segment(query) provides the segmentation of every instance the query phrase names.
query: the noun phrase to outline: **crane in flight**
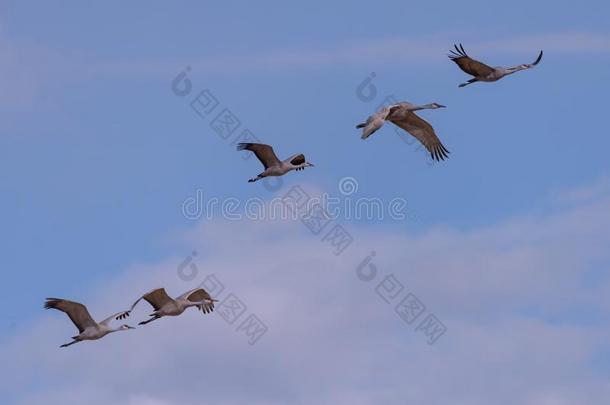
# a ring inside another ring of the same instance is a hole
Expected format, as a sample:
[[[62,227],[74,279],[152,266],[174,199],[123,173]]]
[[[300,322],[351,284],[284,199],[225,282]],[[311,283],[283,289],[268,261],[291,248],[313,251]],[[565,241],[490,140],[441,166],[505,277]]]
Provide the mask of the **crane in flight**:
[[[527,64],[523,64],[513,67],[491,67],[481,62],[471,58],[466,52],[461,44],[457,45],[454,45],[455,50],[450,50],[449,58],[458,65],[461,70],[470,75],[474,77],[473,78],[459,85],[458,87],[463,87],[479,81],[484,82],[494,82],[504,77],[522,70],[530,69],[536,66],[541,60],[544,52],[541,50],[537,58],[533,63]]]
[[[414,113],[419,110],[445,108],[445,106],[437,103],[431,103],[423,105],[417,105],[407,102],[401,102],[383,108],[369,117],[365,122],[357,125],[356,128],[363,128],[361,138],[366,139],[383,126],[386,121],[390,121],[417,139],[428,151],[433,159],[437,161],[447,159],[449,152],[444,146],[429,123]]]
[[[98,323],[93,320],[87,309],[83,304],[63,299],[53,298],[47,298],[44,305],[44,309],[56,309],[67,314],[78,330],[79,334],[71,338],[74,340],[59,347],[66,347],[84,340],[97,340],[111,333],[125,330],[136,329],[128,325],[124,324],[115,328],[109,326],[110,322],[121,313],[114,314]]]

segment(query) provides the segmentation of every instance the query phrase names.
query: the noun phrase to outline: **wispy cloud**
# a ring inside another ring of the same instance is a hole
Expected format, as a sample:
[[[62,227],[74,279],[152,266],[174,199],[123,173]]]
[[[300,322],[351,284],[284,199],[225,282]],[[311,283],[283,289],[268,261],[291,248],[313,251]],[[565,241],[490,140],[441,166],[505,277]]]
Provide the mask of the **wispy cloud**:
[[[401,37],[355,40],[302,47],[295,45],[290,49],[280,49],[276,50],[262,49],[242,54],[218,54],[192,58],[187,57],[159,60],[100,61],[97,65],[91,67],[92,73],[121,75],[128,74],[167,75],[188,65],[198,72],[227,75],[259,72],[273,70],[286,72],[337,67],[369,67],[393,65],[404,67],[407,63],[411,68],[419,66],[446,62],[446,53],[455,42],[462,42],[473,54],[478,52],[505,53],[536,56],[537,50],[544,49],[547,53],[564,54],[605,55],[610,53],[610,34],[576,33],[555,33],[489,40],[482,40],[471,35],[443,34],[407,38]]]
[[[406,38],[400,37],[354,40],[305,46],[295,45],[289,49],[259,49],[241,54],[218,54],[192,57],[188,56],[144,60],[136,58],[121,60],[98,58],[93,55],[76,52],[67,52],[13,42],[0,37],[0,46],[3,62],[0,66],[0,86],[3,90],[3,98],[0,102],[5,105],[25,106],[30,105],[45,85],[89,79],[100,76],[169,76],[188,65],[193,67],[194,71],[221,75],[246,74],[272,70],[286,72],[337,67],[369,67],[393,65],[402,67],[406,64],[412,67],[446,62],[446,53],[453,43],[462,41],[471,52],[512,53],[523,55],[534,55],[539,49],[558,54],[606,55],[610,53],[610,34],[574,32],[570,33],[554,33],[489,40],[482,40],[469,34],[447,33]]]
[[[49,99],[49,94],[54,94],[56,99],[58,94],[78,81],[87,77],[88,62],[70,52],[66,52],[48,47],[43,44],[12,39],[0,33],[0,112],[7,112],[1,125],[6,125],[6,121],[14,118],[14,113],[28,112],[35,106]]]
[[[543,49],[550,52],[562,54],[606,54],[610,53],[610,33],[595,33],[573,32],[571,33],[552,33],[527,36],[503,39],[491,42],[484,42],[480,43],[480,49],[486,49],[519,53],[533,52],[539,49]]]
[[[557,191],[555,197],[557,202],[567,204],[580,204],[596,200],[610,195],[610,176],[603,176],[593,183],[582,187],[572,188],[572,189]]]

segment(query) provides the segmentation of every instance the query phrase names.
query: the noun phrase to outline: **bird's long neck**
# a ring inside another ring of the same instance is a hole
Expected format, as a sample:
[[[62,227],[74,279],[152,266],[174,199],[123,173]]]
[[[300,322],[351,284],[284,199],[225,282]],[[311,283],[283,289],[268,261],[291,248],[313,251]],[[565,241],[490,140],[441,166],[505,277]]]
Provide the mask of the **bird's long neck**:
[[[506,76],[517,72],[525,69],[524,67],[520,66],[514,66],[516,67],[512,67],[504,69],[504,76]]]
[[[195,306],[202,305],[207,302],[205,300],[199,302],[196,302],[188,300],[184,300],[182,303],[185,309],[191,307]]]
[[[409,108],[409,111],[416,111],[426,109],[433,109],[436,107],[432,104],[426,104],[424,105],[417,105]]]

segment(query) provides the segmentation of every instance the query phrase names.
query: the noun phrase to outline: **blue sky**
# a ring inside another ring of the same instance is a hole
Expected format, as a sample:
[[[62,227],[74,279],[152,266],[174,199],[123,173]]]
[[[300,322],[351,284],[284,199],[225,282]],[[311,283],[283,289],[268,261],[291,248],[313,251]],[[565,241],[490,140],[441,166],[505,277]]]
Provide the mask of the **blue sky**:
[[[607,269],[607,217],[610,168],[605,109],[610,80],[610,38],[607,2],[501,2],[318,2],[299,4],[263,0],[255,5],[232,2],[135,2],[85,6],[77,1],[54,4],[8,1],[0,4],[0,172],[1,266],[4,270],[3,305],[12,307],[0,320],[0,340],[8,346],[0,355],[13,359],[21,341],[29,341],[43,322],[56,332],[40,334],[36,351],[55,366],[76,353],[127,353],[118,346],[138,344],[139,340],[116,335],[66,354],[56,352],[61,339],[71,336],[72,326],[59,314],[41,311],[44,297],[61,296],[94,305],[99,318],[130,303],[137,295],[158,284],[174,286],[176,295],[190,287],[175,277],[175,264],[196,249],[200,267],[212,266],[266,316],[278,342],[291,339],[280,332],[311,321],[309,312],[277,317],[273,308],[290,305],[291,278],[270,272],[269,261],[312,289],[327,288],[306,277],[308,267],[293,258],[321,257],[313,264],[323,269],[352,268],[375,249],[386,271],[401,275],[425,294],[428,306],[446,310],[446,322],[456,326],[453,344],[431,346],[409,335],[409,354],[420,360],[445,356],[456,370],[460,365],[460,340],[500,346],[487,372],[518,366],[534,345],[543,344],[542,335],[558,342],[582,344],[595,361],[574,356],[565,373],[541,378],[546,391],[523,386],[507,387],[506,403],[602,403],[592,392],[608,391],[609,347],[598,342],[608,335]],[[207,198],[271,198],[298,184],[315,192],[337,193],[337,181],[347,176],[356,178],[360,197],[405,198],[415,220],[342,221],[357,236],[355,252],[335,258],[298,224],[280,224],[257,221],[190,220],[181,214],[184,200],[202,189]],[[274,194],[259,183],[245,182],[261,171],[257,161],[246,160],[210,128],[212,116],[202,119],[188,105],[195,95],[207,88],[242,122],[237,132],[247,128],[282,157],[302,151],[317,167],[285,176],[283,189]],[[450,159],[430,167],[428,157],[400,139],[389,125],[364,142],[355,127],[388,96],[421,104],[436,101],[449,108],[422,112],[451,152]],[[365,403],[402,403],[392,375],[364,386],[360,376],[352,376],[310,398],[289,376],[282,391],[264,385],[244,391],[261,403],[297,399],[302,403],[340,403],[359,398]],[[360,320],[350,318],[352,298],[372,312],[379,307],[374,291],[332,275],[342,299],[312,303],[345,320],[345,325],[328,316],[329,337],[307,328],[297,334],[319,344],[347,336]],[[453,42],[462,42],[471,55],[490,64],[511,66],[533,61],[540,49],[546,51],[540,66],[493,83],[456,88],[467,76],[445,57]],[[49,396],[59,401],[66,392],[86,394],[93,384],[89,374],[60,390],[44,383],[40,375],[24,366],[17,373],[27,385],[14,384],[8,396],[15,404],[32,403]],[[438,404],[447,395],[460,403],[490,403],[481,386],[465,390],[452,386],[448,365],[440,361],[427,378],[417,373],[421,387],[433,384],[432,374],[446,387],[431,399]],[[135,392],[121,386],[110,400],[129,397],[133,404],[192,401],[187,387],[180,393],[146,386],[145,366]],[[270,358],[269,370],[284,362],[287,356],[237,340],[232,354],[212,359],[227,370],[245,366],[233,357]],[[376,330],[367,341],[394,342],[401,339],[394,319],[387,325],[371,314]],[[172,93],[170,84],[188,65],[193,91],[183,98]],[[375,100],[364,102],[356,96],[357,86],[374,71]],[[537,336],[513,336],[519,344],[499,340],[517,325]],[[374,371],[387,352],[350,365]],[[430,270],[420,256],[426,252],[443,270]],[[245,398],[212,395],[223,403],[242,403]],[[152,330],[135,330],[141,340],[156,339]],[[188,324],[203,321],[192,316],[163,327]],[[366,352],[365,337],[346,348]],[[571,292],[575,298],[561,305],[556,294]],[[392,373],[414,374],[398,361]],[[587,376],[565,389],[562,379]],[[528,398],[509,396],[514,389],[532,393]],[[213,319],[219,334],[228,332],[220,319]],[[262,251],[253,262],[248,243]],[[261,243],[279,233],[283,243]],[[325,348],[305,346],[304,352],[323,353]],[[499,302],[521,296],[522,305]],[[217,387],[230,384],[216,376]],[[113,300],[104,299],[104,291],[111,291]],[[466,317],[456,309],[473,311]]]

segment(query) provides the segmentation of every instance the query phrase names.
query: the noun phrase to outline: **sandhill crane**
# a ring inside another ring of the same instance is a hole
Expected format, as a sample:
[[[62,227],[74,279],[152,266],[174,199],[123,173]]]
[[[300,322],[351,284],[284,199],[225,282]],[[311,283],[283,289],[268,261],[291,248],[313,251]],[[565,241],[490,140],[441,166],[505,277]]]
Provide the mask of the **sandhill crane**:
[[[115,319],[122,319],[127,318],[140,300],[144,299],[154,308],[154,312],[150,314],[151,318],[138,324],[143,325],[165,316],[176,316],[182,314],[188,307],[197,306],[203,313],[208,313],[212,312],[214,308],[214,302],[218,301],[212,298],[203,288],[197,288],[189,291],[174,299],[168,296],[164,288],[157,288],[145,294],[133,303],[130,309],[119,314]]]
[[[540,52],[536,60],[530,64],[522,64],[511,68],[497,67],[493,68],[469,57],[461,44],[458,46],[454,44],[455,52],[454,50],[450,50],[449,58],[459,66],[462,71],[474,77],[466,82],[459,85],[458,87],[463,87],[478,81],[487,82],[494,82],[506,76],[522,70],[533,68],[535,66],[539,63],[543,55],[543,51]]]
[[[96,340],[101,338],[110,333],[134,328],[128,325],[124,324],[117,328],[113,328],[109,326],[110,321],[122,313],[118,313],[111,316],[98,323],[93,320],[86,307],[82,304],[64,299],[52,298],[47,298],[44,307],[46,309],[57,309],[67,314],[79,331],[80,334],[72,337],[73,341],[62,345],[59,347],[66,347],[84,340]]]
[[[389,121],[406,131],[420,141],[430,153],[432,158],[438,161],[447,158],[449,151],[442,144],[436,135],[434,130],[430,124],[415,114],[414,111],[425,109],[434,109],[443,108],[446,106],[436,103],[432,103],[419,106],[406,102],[399,103],[385,107],[369,117],[365,123],[358,124],[355,128],[363,128],[361,139],[365,139],[382,127],[385,121]]]
[[[281,176],[292,170],[302,170],[307,167],[313,167],[314,165],[306,161],[304,154],[296,154],[281,162],[274,152],[273,149],[270,145],[254,143],[239,143],[237,146],[237,150],[247,150],[252,151],[263,165],[265,170],[254,178],[249,179],[248,182],[254,182],[268,176]]]

